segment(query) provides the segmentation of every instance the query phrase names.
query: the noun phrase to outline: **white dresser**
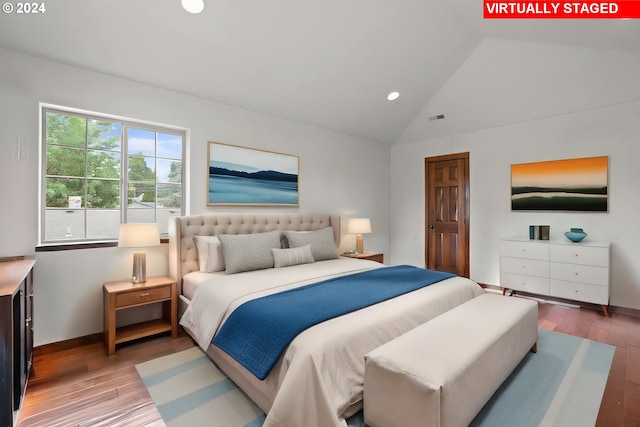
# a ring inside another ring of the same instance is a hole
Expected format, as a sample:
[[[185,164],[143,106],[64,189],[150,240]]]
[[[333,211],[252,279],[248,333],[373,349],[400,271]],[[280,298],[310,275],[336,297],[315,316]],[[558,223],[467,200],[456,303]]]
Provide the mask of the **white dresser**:
[[[609,257],[610,247],[609,243],[589,242],[576,243],[556,240],[545,241],[513,238],[500,240],[500,279],[502,288],[591,303],[600,304],[608,317],[609,289]]]

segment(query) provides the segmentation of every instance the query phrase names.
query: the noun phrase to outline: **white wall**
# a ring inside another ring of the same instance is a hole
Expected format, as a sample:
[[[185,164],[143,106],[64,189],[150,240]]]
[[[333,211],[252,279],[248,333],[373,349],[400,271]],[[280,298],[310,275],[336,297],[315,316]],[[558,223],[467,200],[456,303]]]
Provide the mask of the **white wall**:
[[[389,147],[362,139],[178,93],[0,49],[0,181],[0,199],[3,203],[0,224],[0,256],[24,255],[33,256],[37,242],[38,200],[38,167],[39,137],[38,104],[42,102],[182,127],[189,129],[188,206],[192,214],[223,209],[206,207],[207,141],[215,141],[292,154],[300,157],[300,188],[301,200],[299,208],[245,208],[241,210],[321,213],[371,217],[374,233],[365,237],[367,249],[388,252],[389,201]],[[35,344],[39,345],[91,334],[102,330],[102,282],[130,277],[131,252],[123,249],[109,248],[36,253],[35,284]],[[148,250],[148,275],[167,274],[167,247],[163,246]],[[16,149],[21,143],[27,156],[16,156]],[[238,211],[242,209],[229,207],[223,210]]]
[[[485,38],[464,63],[429,102],[398,139],[400,143],[414,142],[549,117],[636,100],[640,97],[640,52],[608,50],[490,38]],[[446,120],[431,121],[427,118],[436,114],[446,114]]]
[[[527,239],[529,224],[550,224],[552,239],[564,239],[563,232],[572,227],[583,227],[593,241],[611,242],[611,305],[640,309],[640,251],[635,221],[640,204],[640,169],[637,163],[640,156],[640,92],[637,77],[640,68],[619,70],[613,79],[605,81],[589,77],[602,75],[598,63],[613,56],[608,52],[591,51],[593,73],[589,68],[581,70],[582,90],[589,91],[592,84],[598,87],[585,96],[573,112],[550,111],[547,116],[524,120],[515,112],[511,113],[518,121],[445,137],[435,137],[393,146],[391,153],[391,224],[391,262],[424,265],[424,157],[460,152],[470,152],[470,268],[471,278],[482,283],[499,285],[499,260],[498,239],[517,235]],[[576,213],[510,212],[510,164],[602,155],[609,156],[609,213]],[[502,42],[492,42],[479,48],[491,54],[472,57],[441,91],[460,97],[459,87],[469,87],[468,78],[486,85],[517,87],[516,82],[529,88],[525,97],[511,98],[510,108],[518,111],[520,103],[542,105],[548,101],[547,86],[558,86],[556,79],[568,76],[555,74],[542,74],[533,66],[529,73],[518,68],[518,74],[507,67],[490,68],[486,64],[509,53],[509,62],[518,63],[528,60],[535,51],[537,61],[544,64],[557,57],[558,46],[536,46],[522,42],[519,51],[509,48],[505,50]],[[483,96],[484,106],[481,114],[490,116],[492,111],[501,112],[509,95]],[[611,95],[598,85],[609,85],[617,95],[624,86],[635,99],[611,104]],[[464,103],[481,105],[470,92]],[[562,93],[558,102],[566,106],[562,100],[571,94]],[[617,64],[620,68],[630,63],[625,59]],[[616,64],[607,63],[604,68],[615,68]],[[420,122],[414,129],[428,126]],[[570,56],[572,48],[565,48]],[[525,111],[533,108],[526,104]]]

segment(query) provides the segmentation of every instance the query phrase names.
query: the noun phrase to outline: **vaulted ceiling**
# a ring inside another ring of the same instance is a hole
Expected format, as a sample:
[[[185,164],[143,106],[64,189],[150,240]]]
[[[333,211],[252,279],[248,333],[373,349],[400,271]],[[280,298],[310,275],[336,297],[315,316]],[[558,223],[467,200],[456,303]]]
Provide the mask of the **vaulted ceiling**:
[[[4,14],[0,15],[0,47],[38,56],[83,68],[377,141],[392,145],[449,78],[464,62],[485,37],[626,51],[640,53],[640,20],[483,20],[481,0],[205,0],[205,10],[196,16],[183,11],[179,0],[57,0],[45,2],[46,12],[32,15]],[[392,103],[385,98],[390,91],[400,91],[400,97]]]

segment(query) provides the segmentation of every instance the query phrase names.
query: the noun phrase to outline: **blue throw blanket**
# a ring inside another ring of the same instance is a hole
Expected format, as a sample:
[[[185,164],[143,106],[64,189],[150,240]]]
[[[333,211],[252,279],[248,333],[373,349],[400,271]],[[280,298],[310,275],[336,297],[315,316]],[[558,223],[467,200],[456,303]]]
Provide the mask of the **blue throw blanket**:
[[[456,275],[405,265],[377,269],[353,274],[323,281],[249,301],[236,308],[213,339],[212,343],[226,352],[260,380],[265,378],[293,339],[305,329],[329,319],[364,308],[424,287]]]

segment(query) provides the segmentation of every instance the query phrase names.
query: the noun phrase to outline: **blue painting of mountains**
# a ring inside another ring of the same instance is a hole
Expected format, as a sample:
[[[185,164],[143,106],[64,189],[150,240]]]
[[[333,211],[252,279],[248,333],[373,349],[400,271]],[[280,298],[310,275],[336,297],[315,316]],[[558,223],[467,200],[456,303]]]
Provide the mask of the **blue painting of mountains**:
[[[298,175],[270,170],[257,170],[227,163],[223,166],[222,162],[212,162],[209,171],[209,203],[220,204],[265,204],[298,205]]]

